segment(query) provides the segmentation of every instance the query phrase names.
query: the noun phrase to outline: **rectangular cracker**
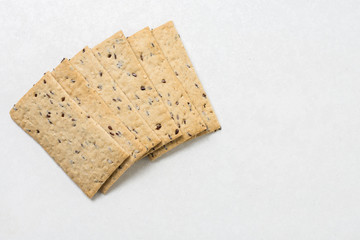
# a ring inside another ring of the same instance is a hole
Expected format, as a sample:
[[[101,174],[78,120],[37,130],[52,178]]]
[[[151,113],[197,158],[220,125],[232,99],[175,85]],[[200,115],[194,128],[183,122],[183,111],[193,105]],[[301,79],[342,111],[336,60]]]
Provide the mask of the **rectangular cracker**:
[[[126,170],[146,153],[146,149],[134,135],[128,130],[119,117],[114,114],[95,90],[88,86],[87,82],[83,77],[71,64],[68,59],[64,59],[54,70],[52,73],[56,80],[77,104],[107,132],[126,152],[130,154],[130,157],[126,159],[104,184],[100,190],[105,194],[112,185]]]
[[[118,84],[130,100],[136,107],[142,116],[159,137],[161,140],[161,146],[162,146],[181,136],[181,133],[171,116],[166,106],[159,96],[154,86],[141,66],[133,52],[123,33],[120,31],[96,46],[93,49],[94,54],[111,76]]]
[[[88,52],[90,48],[85,48],[74,56],[70,61],[73,66],[84,76],[90,87],[96,91],[115,114],[120,117],[125,125],[140,141],[146,148],[148,150],[160,144],[161,140],[148,125],[144,119],[143,119],[134,105],[129,100],[125,94],[98,61],[94,58],[82,58],[82,54]]]
[[[87,118],[86,115],[56,81],[50,73],[46,73],[21,99],[13,108],[10,112],[11,118],[27,133],[42,146],[45,150],[63,170],[80,188],[91,199],[101,186],[129,155],[91,118]]]
[[[174,72],[192,101],[196,109],[200,114],[207,127],[207,132],[209,133],[220,129],[221,127],[208,97],[200,81],[190,60],[178,33],[172,21],[167,22],[167,23],[152,30],[152,32],[164,55],[170,64]]]
[[[192,103],[186,92],[174,73],[170,65],[162,53],[161,50],[148,27],[127,38],[127,40],[139,61],[160,95],[178,126],[181,130],[183,134],[180,138],[164,146],[163,148],[156,151],[149,155],[150,159],[154,159],[160,156],[169,150],[202,132],[206,129],[205,125],[196,109],[194,108]]]

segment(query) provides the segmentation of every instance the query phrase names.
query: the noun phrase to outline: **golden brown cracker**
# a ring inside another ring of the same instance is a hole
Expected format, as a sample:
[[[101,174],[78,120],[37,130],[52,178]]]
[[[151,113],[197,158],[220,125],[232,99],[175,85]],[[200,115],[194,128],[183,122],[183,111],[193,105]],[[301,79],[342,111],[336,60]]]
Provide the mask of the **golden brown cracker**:
[[[126,170],[146,153],[146,149],[140,142],[126,127],[122,122],[121,119],[114,114],[95,90],[91,88],[81,74],[77,71],[66,58],[54,69],[52,73],[56,80],[79,106],[105,130],[122,148],[130,154],[130,157],[126,159],[104,184],[101,188],[101,192],[106,192]]]
[[[206,129],[205,125],[182,85],[177,78],[168,62],[162,53],[160,48],[148,27],[127,38],[127,40],[139,61],[160,95],[178,126],[182,130],[183,136],[149,155],[150,159],[155,159],[169,150],[182,143],[194,137]]]
[[[13,108],[10,112],[12,119],[26,132],[44,148],[45,150],[64,171],[81,189],[91,199],[101,186],[128,156],[116,142],[91,118],[89,118],[56,81],[50,73],[46,73],[21,99]]]
[[[159,96],[154,86],[141,66],[122,32],[120,31],[96,46],[93,49],[95,55],[124,92],[139,111],[143,117],[162,141],[160,145],[164,145],[181,136],[181,133],[176,125],[164,103]]]
[[[200,114],[207,127],[207,132],[212,132],[220,129],[221,127],[208,97],[200,81],[190,60],[178,33],[172,21],[167,23],[152,30],[152,32],[164,55],[167,59],[178,79],[179,79],[188,95],[192,101],[195,107]]]

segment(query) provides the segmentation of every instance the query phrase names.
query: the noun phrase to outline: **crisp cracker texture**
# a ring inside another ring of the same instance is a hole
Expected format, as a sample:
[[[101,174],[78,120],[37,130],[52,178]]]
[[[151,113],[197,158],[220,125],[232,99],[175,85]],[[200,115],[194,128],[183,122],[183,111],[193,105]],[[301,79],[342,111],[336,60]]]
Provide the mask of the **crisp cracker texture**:
[[[205,130],[207,129],[199,114],[193,105],[185,90],[173,71],[170,65],[162,53],[161,50],[148,27],[127,38],[127,40],[143,68],[154,85],[160,96],[165,103],[172,116],[183,134],[180,138],[166,145],[162,148],[149,155],[150,159],[155,159],[176,146],[194,137]]]
[[[122,120],[125,125],[140,141],[144,145],[148,151],[152,148],[158,145],[161,141],[155,133],[141,116],[138,111],[113,79],[94,56],[89,48],[85,48],[74,56],[70,61],[73,66],[84,76],[90,87],[94,89],[98,93],[113,112]]]
[[[167,23],[152,30],[152,32],[164,55],[170,64],[174,72],[192,101],[196,109],[200,114],[207,127],[207,132],[213,132],[220,129],[221,127],[208,97],[200,81],[190,60],[178,33],[172,21],[167,22]]]
[[[112,112],[95,90],[88,86],[87,82],[79,72],[75,70],[75,69],[67,59],[64,59],[54,70],[52,73],[56,80],[79,106],[92,118],[130,155],[111,176],[100,189],[102,192],[106,192],[115,181],[133,164],[145,154],[146,149],[124,125],[121,120]]]
[[[183,135],[175,123],[167,108],[162,100],[159,96],[153,84],[149,79],[133,52],[123,33],[120,31],[96,46],[93,49],[95,55],[124,92],[149,125],[159,137],[161,140],[161,146],[162,146]]]
[[[13,108],[10,112],[11,117],[20,127],[40,144],[44,149],[64,171],[81,189],[91,199],[102,185],[129,155],[91,118],[89,118],[56,81],[50,73],[46,73],[21,99]]]

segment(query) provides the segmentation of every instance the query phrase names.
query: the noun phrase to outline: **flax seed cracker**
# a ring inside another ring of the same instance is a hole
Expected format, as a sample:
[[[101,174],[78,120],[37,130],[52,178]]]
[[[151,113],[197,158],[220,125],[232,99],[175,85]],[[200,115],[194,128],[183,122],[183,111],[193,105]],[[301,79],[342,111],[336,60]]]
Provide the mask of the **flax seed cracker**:
[[[116,115],[121,118],[126,127],[133,133],[148,150],[158,145],[161,141],[158,137],[141,116],[134,106],[117,84],[97,60],[93,58],[87,60],[82,58],[82,53],[86,53],[90,48],[85,48],[74,56],[70,61],[73,66],[80,72],[91,87],[102,97],[105,102]]]
[[[221,127],[208,97],[200,81],[190,60],[178,33],[172,21],[167,23],[152,30],[152,32],[164,55],[167,59],[178,79],[179,79],[188,95],[208,128],[206,132],[212,132],[220,129]]]
[[[148,27],[127,38],[127,40],[143,68],[153,83],[161,98],[162,98],[169,110],[171,115],[183,133],[182,137],[166,145],[162,148],[149,155],[150,159],[155,159],[176,146],[194,137],[206,129],[205,125],[179,80],[177,78],[168,62],[162,53],[160,48]]]
[[[93,49],[95,55],[124,92],[130,100],[161,140],[161,146],[162,146],[177,138],[182,134],[172,118],[167,108],[162,100],[159,96],[153,84],[150,80],[138,61],[126,39],[123,33],[120,31],[101,43],[95,47]]]
[[[13,120],[27,133],[42,146],[45,150],[63,170],[81,189],[91,199],[101,186],[129,155],[125,153],[122,149],[93,119],[89,118],[56,81],[50,73],[46,73],[21,99],[12,109],[10,113]]]
[[[126,127],[122,122],[120,118],[115,115],[109,108],[103,100],[96,92],[95,90],[88,86],[87,82],[79,72],[75,70],[75,69],[67,59],[64,59],[54,70],[52,73],[56,80],[77,104],[107,132],[125,151],[130,154],[130,157],[126,159],[104,184],[100,190],[105,193],[110,187],[127,169],[145,154],[146,150],[144,146],[140,142]]]

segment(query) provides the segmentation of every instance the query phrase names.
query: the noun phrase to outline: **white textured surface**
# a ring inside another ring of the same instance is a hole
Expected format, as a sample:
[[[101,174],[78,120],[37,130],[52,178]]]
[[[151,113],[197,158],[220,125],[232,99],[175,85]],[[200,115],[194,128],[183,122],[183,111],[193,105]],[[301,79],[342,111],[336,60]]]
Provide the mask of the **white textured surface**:
[[[2,155],[0,162],[0,239],[237,239],[360,239],[360,204],[360,3],[356,1],[176,1],[18,1],[0,0],[0,82],[0,143]],[[156,162],[141,161],[128,171],[117,186],[106,196],[98,195],[92,202],[82,193],[38,145],[11,121],[8,112],[13,104],[47,71],[56,66],[63,57],[71,57],[86,45],[93,46],[122,28],[127,36],[146,26],[155,27],[173,19],[218,116],[224,130],[189,143]]]

